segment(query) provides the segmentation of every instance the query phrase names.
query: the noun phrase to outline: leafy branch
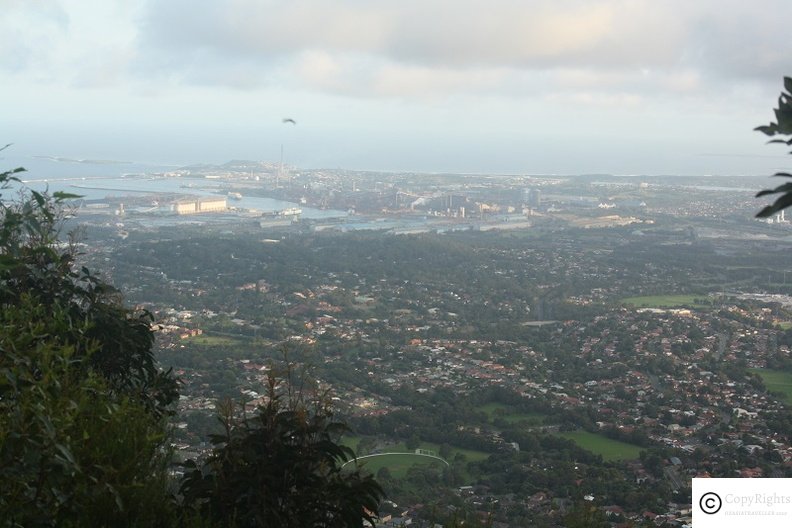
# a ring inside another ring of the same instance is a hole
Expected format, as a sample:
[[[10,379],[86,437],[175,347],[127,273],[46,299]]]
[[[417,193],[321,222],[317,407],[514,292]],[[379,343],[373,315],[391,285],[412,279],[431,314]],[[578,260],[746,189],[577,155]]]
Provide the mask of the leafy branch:
[[[768,143],[781,143],[792,147],[792,77],[784,77],[784,83],[785,91],[780,94],[778,101],[778,107],[774,110],[776,121],[769,124],[757,127],[753,130],[761,132],[770,137],[783,136],[785,137],[772,139]],[[771,216],[792,205],[792,182],[787,182],[773,189],[767,189],[759,192],[755,197],[777,194],[781,194],[773,204],[765,207],[755,215],[760,218],[765,218]],[[785,172],[780,172],[773,175],[777,177],[792,178],[792,174]]]

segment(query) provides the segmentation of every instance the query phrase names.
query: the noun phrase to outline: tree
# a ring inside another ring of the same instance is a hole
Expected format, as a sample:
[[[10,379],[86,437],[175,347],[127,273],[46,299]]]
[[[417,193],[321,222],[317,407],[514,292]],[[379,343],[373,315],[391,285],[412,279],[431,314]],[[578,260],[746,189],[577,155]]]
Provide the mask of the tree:
[[[386,466],[382,466],[377,472],[377,479],[384,482],[390,481],[392,479],[392,475],[389,468]]]
[[[781,93],[778,100],[778,108],[774,109],[776,120],[768,125],[760,126],[754,129],[771,137],[782,136],[768,141],[772,143],[781,143],[792,147],[792,77],[784,77],[785,92]],[[788,182],[773,189],[762,190],[755,197],[761,197],[766,195],[781,194],[773,204],[765,207],[757,213],[756,217],[769,217],[792,205],[792,182]],[[785,172],[779,172],[773,176],[779,177],[792,178],[792,174]]]
[[[73,323],[62,327],[60,337],[64,344],[74,348],[74,354],[84,367],[100,374],[114,393],[135,398],[157,416],[167,414],[170,405],[178,398],[177,382],[171,371],[163,372],[158,368],[153,349],[152,315],[145,311],[133,311],[124,306],[118,291],[85,268],[74,265],[77,256],[74,233],[69,234],[66,241],[60,239],[66,200],[76,196],[63,193],[46,194],[22,189],[20,199],[10,202],[0,201],[0,308],[16,307],[25,297],[55,313],[63,312],[63,316]],[[14,175],[25,170],[19,168],[0,174],[0,191],[8,190],[11,184],[18,181]]]
[[[201,468],[194,462],[181,487],[187,509],[180,511],[170,492],[168,470],[171,456],[164,422],[177,396],[177,381],[170,371],[161,372],[153,355],[152,315],[125,308],[117,291],[84,267],[78,269],[75,239],[60,236],[69,195],[21,189],[18,200],[0,202],[0,483],[0,526],[161,526],[218,524],[222,526],[361,526],[364,519],[373,522],[383,491],[375,481],[358,470],[341,470],[341,463],[354,456],[350,449],[335,443],[344,426],[333,420],[328,398],[303,399],[299,384],[286,383],[286,395],[276,392],[276,377],[270,377],[269,401],[250,417],[229,404],[222,408],[224,433],[213,437],[215,452]],[[0,173],[0,195],[20,183],[15,175],[23,168]]]
[[[270,370],[266,402],[257,408],[251,416],[228,399],[220,406],[219,415],[224,432],[211,438],[214,448],[206,463],[186,462],[187,471],[181,487],[185,506],[222,526],[285,527],[347,527],[362,526],[365,520],[373,526],[383,494],[382,489],[370,475],[365,475],[358,469],[342,469],[343,462],[354,458],[354,451],[336,442],[339,435],[348,429],[335,419],[327,395],[307,394],[302,390],[294,390],[289,371],[284,384]]]
[[[405,446],[407,450],[412,451],[416,450],[420,445],[420,439],[417,433],[413,433],[405,442]]]
[[[169,459],[163,417],[176,395],[176,380],[169,374],[158,371],[153,355],[149,318],[126,309],[110,288],[86,269],[74,270],[74,245],[62,244],[59,239],[65,196],[22,190],[17,201],[0,201],[0,483],[0,525],[9,526],[165,526],[175,517],[168,489],[167,463]],[[22,168],[0,173],[0,190],[7,191]]]
[[[564,526],[570,528],[596,528],[600,527],[604,528],[611,525],[607,521],[602,511],[592,504],[584,502],[575,505],[564,517]]]
[[[450,446],[446,443],[445,442],[440,445],[439,450],[439,456],[442,458],[447,460],[451,458],[452,451]]]

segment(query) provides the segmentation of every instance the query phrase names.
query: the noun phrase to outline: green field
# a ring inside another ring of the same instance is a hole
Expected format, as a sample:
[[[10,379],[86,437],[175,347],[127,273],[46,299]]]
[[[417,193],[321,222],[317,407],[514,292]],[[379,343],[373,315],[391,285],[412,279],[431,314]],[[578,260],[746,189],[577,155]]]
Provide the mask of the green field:
[[[621,303],[632,305],[638,308],[702,308],[708,306],[694,301],[697,299],[707,298],[705,294],[699,294],[697,295],[661,295],[649,296],[631,297],[622,299]]]
[[[488,458],[489,453],[481,451],[467,449],[451,446],[451,454],[448,461],[451,462],[457,453],[463,454],[468,462],[475,461],[479,461]],[[403,441],[398,443],[390,444],[380,449],[380,451],[385,452],[407,453],[413,451],[407,449]],[[356,449],[361,437],[350,435],[341,438],[339,443],[348,447],[356,451]],[[434,443],[421,441],[419,448],[433,451],[437,454],[439,454],[440,445]]]
[[[248,344],[248,341],[241,338],[222,336],[217,336],[202,334],[202,335],[191,337],[184,340],[186,342],[199,345],[208,346],[223,346],[228,347]]]
[[[601,455],[604,460],[608,461],[637,459],[643,448],[634,445],[611,439],[601,435],[582,430],[576,431],[558,433],[558,435],[573,441],[581,447],[596,454]]]
[[[792,321],[782,321],[784,322],[779,322],[777,326],[781,329],[783,330],[787,330],[791,328],[792,328]]]
[[[359,464],[369,472],[375,475],[383,467],[387,467],[394,478],[403,478],[407,475],[409,468],[415,465],[426,465],[435,466],[440,469],[446,467],[444,463],[438,460],[423,456],[411,454],[394,455],[382,454],[384,455],[359,460]]]
[[[438,461],[425,457],[417,456],[411,457],[398,455],[390,457],[376,457],[363,460],[367,469],[375,474],[382,466],[387,466],[394,477],[399,478],[406,476],[407,469],[414,464],[445,465]],[[491,454],[481,451],[459,448],[451,446],[451,453],[447,461],[451,464],[458,453],[465,456],[466,462],[472,462],[484,460]],[[408,450],[403,442],[383,446],[378,450],[384,453],[412,453],[412,450]],[[341,438],[340,443],[355,450],[361,438],[357,436],[345,436]],[[432,451],[439,457],[439,444],[428,442],[421,442],[419,448]],[[468,477],[467,472],[462,472]]]
[[[520,423],[524,423],[529,426],[539,426],[544,424],[546,416],[539,413],[529,413],[519,412],[511,406],[504,404],[494,402],[476,407],[476,411],[484,412],[488,415],[490,423],[496,418],[500,418],[511,424]]]
[[[777,370],[767,369],[749,369],[754,373],[758,374],[762,379],[767,389],[771,392],[784,394],[783,402],[788,405],[792,406],[792,373]]]
[[[458,453],[465,456],[467,462],[472,462],[484,460],[488,458],[490,454],[485,452],[455,447],[451,445],[451,454],[448,461],[451,462]],[[440,445],[438,444],[421,441],[419,448],[433,451],[437,454],[439,454]],[[393,449],[388,449],[389,451],[398,452],[409,452],[403,442],[393,446]]]
[[[360,438],[359,436],[352,436],[346,435],[340,438],[338,443],[344,446],[348,447],[354,451],[356,451]]]

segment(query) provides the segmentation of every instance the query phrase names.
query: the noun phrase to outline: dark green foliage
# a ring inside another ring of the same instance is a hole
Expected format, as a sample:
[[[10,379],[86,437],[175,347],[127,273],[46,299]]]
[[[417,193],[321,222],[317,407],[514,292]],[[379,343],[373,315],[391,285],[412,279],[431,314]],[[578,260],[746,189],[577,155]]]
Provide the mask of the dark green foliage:
[[[176,396],[176,382],[170,374],[158,372],[152,350],[153,341],[148,316],[135,314],[123,307],[113,290],[85,269],[74,271],[74,246],[57,240],[66,195],[51,196],[33,191],[22,191],[19,198],[11,202],[0,201],[0,484],[0,526],[165,526],[175,518],[168,492],[167,462],[169,458],[162,415]],[[0,185],[5,192],[20,169],[0,173]]]
[[[115,395],[101,376],[86,368],[71,346],[64,344],[58,336],[71,324],[63,312],[53,312],[25,296],[17,306],[4,308],[0,314],[0,460],[0,526],[128,526],[145,523],[155,527],[167,521],[171,509],[168,501],[164,427],[162,423],[137,402]]]
[[[119,393],[135,397],[156,415],[162,415],[177,396],[177,384],[171,373],[158,371],[153,352],[152,317],[146,312],[134,312],[124,307],[116,290],[83,267],[75,270],[76,251],[73,238],[67,242],[59,240],[59,231],[65,206],[63,201],[72,196],[56,193],[52,197],[31,190],[18,200],[8,203],[0,201],[0,307],[16,306],[27,295],[35,302],[53,311],[63,311],[66,318],[74,324],[65,327],[59,338],[72,347],[77,358],[89,360],[90,367],[103,375],[111,388]],[[0,174],[0,184],[4,190],[21,168]]]
[[[284,396],[276,391],[277,378],[269,376],[268,402],[259,407],[251,417],[229,402],[222,406],[220,414],[225,433],[213,436],[214,451],[201,467],[190,460],[181,490],[185,504],[222,526],[259,527],[347,527],[362,526],[365,520],[372,524],[384,492],[372,477],[361,474],[359,470],[341,470],[342,463],[355,455],[351,450],[335,441],[347,428],[334,420],[329,403],[322,397],[309,398]]]
[[[169,492],[168,464],[170,460],[164,420],[177,396],[177,382],[170,372],[160,372],[153,354],[152,315],[124,308],[118,292],[84,267],[77,269],[74,240],[62,241],[60,230],[68,196],[23,190],[15,201],[0,201],[0,526],[174,526],[180,520],[182,526],[362,526],[364,518],[372,523],[383,493],[373,478],[356,471],[341,471],[341,464],[354,454],[335,442],[345,426],[333,420],[327,399],[302,400],[302,391],[288,392],[285,401],[275,393],[276,379],[270,378],[270,401],[251,418],[235,415],[233,406],[225,407],[224,433],[212,438],[216,451],[200,469],[194,462],[182,486],[186,508],[179,512]],[[14,175],[24,169],[0,173],[0,192],[20,183]]]
[[[770,139],[770,143],[781,143],[792,147],[792,78],[784,77],[784,85],[786,92],[782,92],[779,97],[778,106],[775,110],[776,121],[764,126],[760,126],[754,129],[771,137],[780,136],[787,136],[783,138]],[[774,203],[763,208],[756,216],[761,217],[768,217],[792,205],[792,181],[771,189],[763,190],[755,196],[759,197],[781,193]],[[780,172],[773,175],[777,177],[792,178],[792,174],[785,172]]]
[[[571,511],[564,516],[564,521],[563,525],[568,528],[605,528],[611,525],[606,520],[602,511],[594,505],[585,503],[575,505]]]

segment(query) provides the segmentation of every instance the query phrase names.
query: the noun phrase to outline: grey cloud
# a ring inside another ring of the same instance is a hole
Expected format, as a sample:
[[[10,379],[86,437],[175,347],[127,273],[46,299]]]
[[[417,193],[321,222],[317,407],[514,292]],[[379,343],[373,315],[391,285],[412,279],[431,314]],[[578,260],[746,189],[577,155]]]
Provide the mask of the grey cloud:
[[[48,55],[56,48],[55,37],[67,31],[69,24],[68,16],[58,1],[41,1],[34,4],[21,0],[10,0],[2,3],[1,9],[3,14],[0,18],[0,49],[4,50],[0,56],[0,68],[19,73],[37,67],[41,69],[48,65]]]
[[[397,3],[360,1],[330,2],[317,0],[298,2],[243,0],[213,0],[202,2],[175,0],[164,3],[150,3],[138,36],[144,59],[141,67],[178,72],[186,83],[198,78],[207,83],[232,84],[242,76],[247,87],[266,82],[303,82],[316,89],[335,92],[389,93],[388,82],[399,71],[430,87],[453,88],[455,78],[467,73],[482,81],[471,84],[493,88],[501,77],[505,86],[525,73],[566,71],[593,72],[591,83],[603,85],[602,79],[626,78],[623,88],[656,82],[654,89],[692,88],[691,78],[712,76],[737,80],[777,79],[790,68],[785,21],[792,19],[792,2],[689,1],[615,0],[606,1],[556,0],[519,1],[443,0],[433,1],[403,0]],[[326,67],[315,75],[308,71],[317,54],[324,54],[320,64]],[[653,76],[642,81],[640,71],[651,71]],[[559,82],[563,75],[550,75]],[[462,82],[457,91],[468,89]]]
[[[778,82],[783,74],[792,74],[792,48],[789,37],[789,22],[792,18],[792,3],[727,1],[720,8],[698,13],[690,33],[690,44],[687,49],[686,61],[708,70],[712,70],[726,77],[742,77],[771,79]]]
[[[647,62],[670,62],[679,51],[667,42],[675,33],[673,12],[650,13],[635,6],[628,9],[620,6],[621,2],[568,2],[548,1],[526,2],[507,0],[495,3],[470,0],[427,2],[404,0],[396,8],[373,2],[259,2],[248,0],[203,2],[197,10],[193,3],[181,0],[152,8],[143,27],[143,40],[153,44],[165,52],[188,53],[196,49],[209,48],[235,56],[259,57],[292,54],[307,50],[363,53],[403,62],[460,67],[569,65],[593,62],[608,65],[632,66]]]

